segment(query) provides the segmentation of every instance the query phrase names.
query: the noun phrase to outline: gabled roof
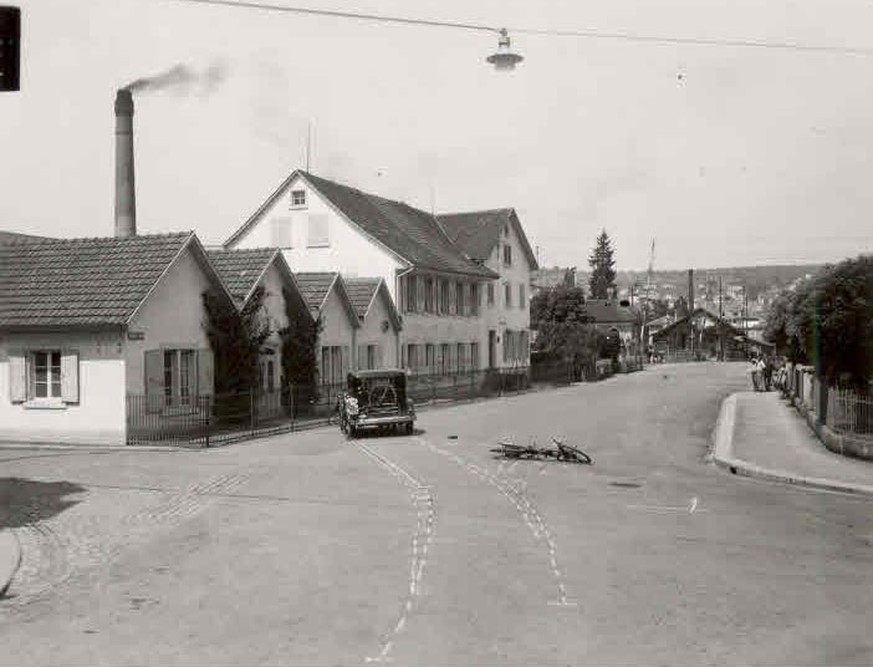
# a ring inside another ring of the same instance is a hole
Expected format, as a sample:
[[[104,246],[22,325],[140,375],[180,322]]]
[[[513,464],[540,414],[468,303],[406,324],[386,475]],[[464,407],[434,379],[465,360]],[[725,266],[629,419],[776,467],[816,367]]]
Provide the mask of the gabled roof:
[[[172,234],[135,236],[119,238],[46,239],[38,241],[0,245],[0,328],[95,327],[127,324],[169,268],[185,249],[190,247],[206,272],[229,298],[223,285],[209,263],[203,248],[192,231]]]
[[[716,322],[721,324],[734,334],[743,335],[742,330],[729,323],[726,319],[722,318],[705,308],[698,307],[693,312],[686,316],[677,320],[671,324],[661,329],[654,334],[653,337],[661,338],[669,335],[672,331],[700,315],[704,315]]]
[[[295,274],[296,279],[300,292],[307,304],[311,313],[315,316],[321,313],[329,295],[333,291],[337,292],[351,321],[356,328],[360,325],[359,318],[350,298],[342,278],[338,272],[305,272]]]
[[[310,313],[309,305],[301,293],[300,287],[283,254],[278,248],[259,248],[234,250],[212,249],[207,250],[210,261],[229,291],[238,302],[243,304],[247,302],[271,265],[275,265],[299,299],[299,303]]]
[[[295,178],[301,177],[351,223],[357,227],[367,236],[396,256],[401,261],[413,267],[443,272],[472,275],[489,278],[498,278],[497,274],[471,260],[452,242],[438,222],[431,214],[403,203],[387,199],[332,181],[315,176],[303,170],[295,170],[223,245],[231,248],[259,222],[263,214],[287,188]]]
[[[539,269],[536,258],[514,208],[497,209],[437,215],[437,219],[453,242],[465,252],[472,259],[484,262],[490,257],[494,249],[499,243],[502,232],[506,225],[511,225],[520,241],[531,270]]]
[[[617,300],[609,299],[589,299],[584,302],[584,310],[594,323],[599,324],[607,324],[630,323],[636,322],[640,320],[639,312],[634,308],[620,305]]]
[[[375,299],[381,296],[385,300],[394,329],[399,331],[402,327],[402,320],[383,278],[344,278],[348,294],[360,320],[365,319]]]

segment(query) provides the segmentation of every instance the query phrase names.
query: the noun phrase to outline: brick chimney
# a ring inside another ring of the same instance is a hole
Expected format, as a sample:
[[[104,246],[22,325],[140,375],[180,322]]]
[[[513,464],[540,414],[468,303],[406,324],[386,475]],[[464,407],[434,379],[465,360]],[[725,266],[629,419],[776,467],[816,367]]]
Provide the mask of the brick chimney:
[[[134,105],[131,91],[124,89],[118,89],[115,103],[116,127],[115,208],[115,237],[127,237],[136,235],[136,215],[134,169],[133,128]]]
[[[688,303],[689,313],[693,312],[695,307],[694,303],[695,299],[694,294],[694,280],[693,269],[688,269]]]

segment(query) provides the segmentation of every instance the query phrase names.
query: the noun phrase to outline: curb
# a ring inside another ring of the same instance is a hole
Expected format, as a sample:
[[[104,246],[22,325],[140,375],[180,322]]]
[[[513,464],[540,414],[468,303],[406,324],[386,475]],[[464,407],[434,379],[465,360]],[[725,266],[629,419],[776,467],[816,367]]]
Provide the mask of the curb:
[[[20,544],[17,536],[12,529],[0,529],[0,600],[5,595],[21,562],[21,553]]]
[[[736,413],[736,393],[726,398],[722,403],[713,436],[714,448],[710,460],[719,466],[728,469],[734,474],[771,481],[776,481],[816,489],[873,497],[873,486],[855,484],[829,479],[804,476],[784,471],[765,468],[744,460],[736,458],[733,454],[733,441]]]

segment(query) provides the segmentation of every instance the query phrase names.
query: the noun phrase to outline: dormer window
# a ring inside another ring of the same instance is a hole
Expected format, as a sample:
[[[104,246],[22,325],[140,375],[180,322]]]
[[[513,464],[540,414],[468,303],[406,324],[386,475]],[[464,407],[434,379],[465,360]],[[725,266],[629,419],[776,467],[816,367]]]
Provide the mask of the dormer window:
[[[291,208],[296,209],[306,208],[307,203],[306,198],[306,190],[291,190]]]

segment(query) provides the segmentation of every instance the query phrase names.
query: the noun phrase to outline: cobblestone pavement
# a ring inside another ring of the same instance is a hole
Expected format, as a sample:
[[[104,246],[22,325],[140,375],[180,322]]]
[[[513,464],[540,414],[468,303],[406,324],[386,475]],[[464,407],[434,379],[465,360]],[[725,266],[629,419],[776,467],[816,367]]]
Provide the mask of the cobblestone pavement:
[[[1,475],[40,484],[75,484],[53,512],[18,518],[25,559],[8,597],[0,602],[0,665],[143,664],[409,665],[724,664],[872,664],[873,644],[866,627],[873,605],[873,518],[870,501],[736,478],[704,463],[720,400],[745,385],[742,365],[665,366],[606,382],[429,411],[415,436],[345,440],[334,427],[201,452],[0,451]],[[500,459],[488,450],[504,435],[523,442],[559,434],[594,455],[594,466]]]

